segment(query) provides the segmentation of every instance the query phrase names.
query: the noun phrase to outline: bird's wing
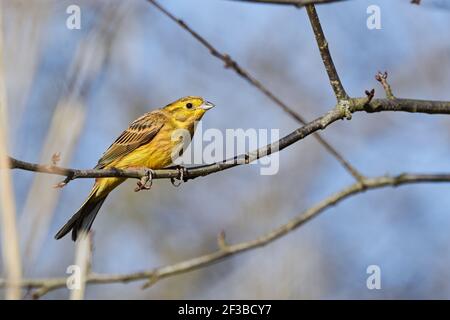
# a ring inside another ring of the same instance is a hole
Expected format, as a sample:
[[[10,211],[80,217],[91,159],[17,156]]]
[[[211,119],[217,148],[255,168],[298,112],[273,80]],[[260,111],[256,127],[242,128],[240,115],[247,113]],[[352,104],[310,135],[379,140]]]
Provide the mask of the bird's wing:
[[[166,120],[166,116],[158,110],[146,114],[137,119],[133,122],[130,125],[115,141],[106,151],[96,165],[95,169],[101,169],[112,163],[114,161],[130,153],[139,147],[150,142],[156,135],[163,126]]]

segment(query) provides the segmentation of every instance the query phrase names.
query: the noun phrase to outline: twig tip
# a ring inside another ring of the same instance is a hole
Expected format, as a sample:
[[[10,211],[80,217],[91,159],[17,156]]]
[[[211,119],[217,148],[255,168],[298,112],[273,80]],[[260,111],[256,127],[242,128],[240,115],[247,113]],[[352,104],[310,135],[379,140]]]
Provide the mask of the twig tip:
[[[51,159],[52,165],[56,166],[61,159],[61,154],[60,152],[56,152],[52,155]]]

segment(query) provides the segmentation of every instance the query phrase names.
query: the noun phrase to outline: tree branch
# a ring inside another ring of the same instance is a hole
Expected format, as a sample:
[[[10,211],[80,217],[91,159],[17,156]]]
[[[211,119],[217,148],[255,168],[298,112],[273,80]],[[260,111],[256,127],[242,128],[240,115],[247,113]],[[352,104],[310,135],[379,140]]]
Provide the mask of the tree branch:
[[[171,20],[177,24],[191,35],[201,44],[208,49],[211,55],[223,61],[225,68],[229,68],[261,92],[285,112],[298,122],[304,125],[309,122],[292,108],[290,107],[272,92],[257,79],[234,60],[230,55],[221,52],[203,37],[189,26],[182,20],[176,17],[155,0],[146,0],[153,5]],[[357,180],[361,179],[362,175],[340,153],[321,136],[318,134],[313,135],[325,149],[340,162],[342,166]]]
[[[299,7],[305,6],[311,4],[323,4],[335,2],[339,2],[348,1],[346,0],[231,0],[233,1],[248,2],[264,4],[268,4],[289,5],[293,5]]]
[[[84,170],[78,169],[64,168],[52,165],[43,165],[26,162],[10,157],[10,168],[66,176],[65,184],[72,180],[80,178],[122,177],[140,179],[151,174],[152,179],[182,178],[186,181],[202,176],[221,171],[243,164],[248,164],[256,160],[281,150],[289,146],[313,133],[326,127],[330,124],[344,117],[340,108],[334,108],[324,115],[272,143],[255,150],[216,163],[187,168],[182,171],[178,169],[171,169],[151,170],[150,168],[134,169],[128,169],[122,170],[113,168],[109,169],[90,169]]]
[[[450,101],[434,101],[396,98],[392,99],[370,99],[369,102],[367,97],[361,97],[359,98],[351,98],[345,108],[340,104],[322,116],[310,122],[278,140],[272,143],[255,150],[216,163],[186,168],[182,172],[178,169],[167,168],[169,169],[152,170],[150,168],[132,169],[126,169],[122,170],[113,168],[109,169],[76,169],[59,167],[54,165],[47,165],[31,163],[23,161],[10,157],[9,160],[10,168],[15,169],[59,175],[66,177],[65,183],[75,179],[86,178],[119,177],[140,179],[149,175],[149,171],[151,171],[152,179],[181,179],[185,181],[229,169],[239,165],[248,164],[256,160],[282,150],[316,132],[324,129],[331,124],[356,112],[363,112],[371,113],[387,111],[433,114],[450,114]]]
[[[328,46],[328,42],[326,39],[322,29],[321,24],[314,5],[312,4],[306,6],[306,10],[311,24],[322,59],[332,87],[336,97],[338,101],[344,100],[348,100],[349,97],[344,88],[338,74],[331,56]]]
[[[384,73],[380,72],[379,71],[375,77],[375,78],[382,86],[388,99],[395,99],[395,97],[392,91],[391,87],[387,81],[388,73],[385,71]]]
[[[450,114],[450,101],[436,101],[430,100],[408,99],[403,98],[383,99],[373,99],[367,104],[367,96],[362,98],[353,98],[349,101],[351,113],[363,111],[368,113],[381,112],[404,112],[413,113],[436,114]]]
[[[377,189],[390,186],[395,187],[406,184],[427,183],[450,182],[450,174],[403,174],[395,176],[384,176],[372,178],[364,178],[362,182],[357,182],[326,198],[293,219],[282,225],[253,240],[230,245],[220,240],[219,250],[191,259],[170,265],[153,269],[148,271],[137,272],[128,274],[98,274],[92,273],[87,276],[86,281],[87,284],[97,284],[126,283],[132,281],[146,280],[148,281],[144,286],[145,288],[164,278],[198,269],[218,262],[225,258],[253,249],[267,245],[291,232],[318,215],[325,210],[337,204],[345,199],[368,190]],[[65,287],[67,279],[63,277],[59,278],[41,279],[23,279],[20,285],[24,288],[33,289],[37,289],[33,294],[33,298],[38,298],[53,290]],[[0,279],[0,287],[4,287],[7,283],[4,279]],[[224,238],[224,234],[220,238]]]

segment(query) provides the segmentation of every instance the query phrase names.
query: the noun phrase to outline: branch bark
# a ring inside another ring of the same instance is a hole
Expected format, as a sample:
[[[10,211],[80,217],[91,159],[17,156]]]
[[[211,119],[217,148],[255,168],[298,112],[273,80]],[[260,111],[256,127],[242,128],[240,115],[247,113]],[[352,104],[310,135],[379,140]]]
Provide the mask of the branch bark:
[[[395,99],[395,97],[393,93],[390,85],[387,80],[388,74],[387,72],[381,73],[383,72],[378,72],[375,78],[382,86],[388,99]]]
[[[82,178],[119,177],[123,177],[140,179],[151,174],[151,179],[165,179],[172,178],[179,179],[182,177],[184,181],[190,180],[200,176],[204,176],[231,168],[239,165],[248,164],[263,157],[279,151],[295,143],[313,133],[317,131],[325,128],[330,124],[346,116],[339,108],[334,108],[326,114],[292,132],[279,140],[255,150],[216,163],[188,168],[183,170],[175,169],[152,170],[149,168],[120,170],[118,169],[92,169],[84,170],[58,167],[53,165],[43,165],[26,162],[10,157],[10,168],[66,176],[65,183],[75,179]]]
[[[313,30],[323,63],[332,87],[338,102],[342,100],[348,100],[349,97],[344,88],[338,74],[331,56],[328,46],[328,42],[325,37],[321,24],[314,5],[310,4],[306,6],[306,10]]]
[[[186,168],[182,173],[183,181],[187,181],[195,178],[230,169],[236,166],[247,164],[263,157],[282,150],[316,132],[324,129],[331,124],[356,112],[364,112],[371,113],[387,111],[394,112],[400,112],[434,114],[450,114],[450,101],[436,101],[393,98],[395,99],[372,99],[368,101],[367,97],[361,97],[359,98],[351,98],[345,106],[339,104],[324,115],[295,130],[279,140],[255,150],[216,163]],[[66,182],[76,179],[85,178],[120,177],[140,179],[149,175],[149,170],[151,170],[152,179],[181,179],[181,171],[178,169],[170,169],[152,170],[148,168],[122,170],[113,168],[109,169],[81,169],[65,168],[52,165],[37,164],[24,161],[9,157],[9,168],[14,169],[60,175],[66,177]]]
[[[162,6],[155,0],[146,0],[153,5],[171,20],[177,24],[191,35],[210,52],[212,56],[216,57],[224,63],[225,67],[230,69],[260,91],[280,108],[298,122],[305,125],[308,121],[292,108],[284,102],[257,79],[246,70],[236,61],[229,55],[221,52],[203,37],[189,26],[182,20],[175,16]],[[361,179],[362,176],[354,166],[347,160],[331,145],[321,136],[318,134],[313,135],[318,141],[332,156],[336,158],[343,167],[357,180]]]
[[[450,182],[450,174],[403,174],[395,176],[384,176],[372,178],[364,178],[362,182],[357,182],[326,198],[293,219],[282,225],[253,240],[230,245],[223,242],[219,241],[218,246],[218,250],[201,256],[174,264],[145,271],[126,274],[98,274],[92,273],[87,276],[86,281],[87,284],[100,284],[125,283],[133,281],[147,280],[143,288],[148,287],[161,279],[199,269],[220,261],[225,258],[267,245],[280,238],[288,234],[327,209],[354,195],[367,191],[387,187],[395,187],[407,184],[426,183],[433,183]],[[65,287],[67,279],[63,277],[59,278],[39,279],[24,279],[21,283],[22,288],[36,289],[33,294],[33,298],[38,298],[53,290]],[[7,285],[6,280],[0,278],[0,288]]]

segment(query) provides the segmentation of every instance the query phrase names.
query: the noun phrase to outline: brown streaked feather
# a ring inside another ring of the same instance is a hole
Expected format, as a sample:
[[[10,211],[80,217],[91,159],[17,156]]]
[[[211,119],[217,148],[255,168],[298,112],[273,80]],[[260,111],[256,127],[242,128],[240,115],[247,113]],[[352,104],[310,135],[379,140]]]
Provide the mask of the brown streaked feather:
[[[166,120],[166,115],[160,110],[155,110],[144,115],[132,122],[130,125],[115,141],[106,151],[96,165],[95,169],[100,169],[104,168],[116,160],[117,160],[130,153],[139,147],[150,142],[156,135],[163,126]]]

